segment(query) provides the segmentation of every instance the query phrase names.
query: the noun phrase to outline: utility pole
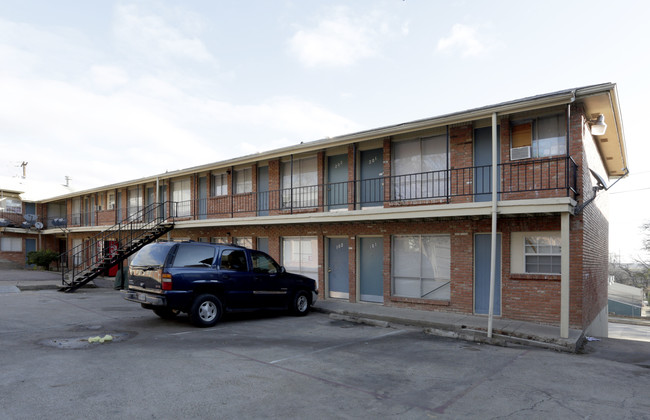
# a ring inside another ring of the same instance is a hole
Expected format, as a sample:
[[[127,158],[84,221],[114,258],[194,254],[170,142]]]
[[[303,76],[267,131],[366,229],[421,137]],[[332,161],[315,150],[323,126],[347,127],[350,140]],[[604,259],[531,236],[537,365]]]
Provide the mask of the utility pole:
[[[25,179],[26,177],[26,167],[28,163],[28,162],[23,161],[20,165],[22,168],[22,178]]]

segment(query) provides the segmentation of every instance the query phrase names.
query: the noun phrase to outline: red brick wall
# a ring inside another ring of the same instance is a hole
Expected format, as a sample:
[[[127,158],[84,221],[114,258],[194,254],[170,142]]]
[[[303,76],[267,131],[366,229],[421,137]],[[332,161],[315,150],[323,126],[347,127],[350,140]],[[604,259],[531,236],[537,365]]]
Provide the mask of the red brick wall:
[[[576,245],[572,245],[572,252],[575,248],[580,254],[581,267],[578,269],[581,275],[576,292],[576,297],[581,299],[580,304],[581,325],[587,328],[607,304],[608,264],[608,238],[609,226],[607,214],[608,208],[608,199],[607,192],[599,191],[595,200],[585,207],[572,226],[572,242],[574,233],[577,237],[575,241]],[[584,110],[579,106],[573,105],[571,113],[571,124],[570,128],[572,139],[583,139],[579,142],[571,141],[571,152],[579,166],[578,180],[580,197],[579,204],[592,197],[594,184],[589,169],[590,167],[604,176],[605,170],[591,135],[585,128],[585,121]]]
[[[350,302],[356,302],[357,273],[356,260],[356,241],[359,236],[381,234],[384,239],[384,305],[389,306],[407,307],[419,309],[473,314],[474,257],[473,252],[474,233],[490,233],[491,223],[489,218],[457,218],[444,220],[427,220],[416,223],[395,221],[385,222],[279,225],[183,229],[174,229],[171,233],[172,238],[190,238],[196,240],[200,237],[226,236],[230,237],[251,236],[255,245],[257,237],[269,237],[269,252],[277,261],[281,261],[281,238],[292,236],[316,236],[318,240],[318,265],[320,294],[324,296],[324,269],[325,265],[324,254],[325,238],[332,236],[349,236],[349,270]],[[391,236],[399,234],[450,234],[451,254],[451,301],[432,301],[391,296]],[[551,324],[559,324],[559,276],[510,275],[510,242],[511,232],[522,231],[560,231],[560,216],[539,217],[501,217],[497,227],[502,236],[502,317]],[[576,326],[581,323],[572,310],[571,325]],[[572,307],[580,307],[578,295],[574,294],[576,302],[572,302]]]

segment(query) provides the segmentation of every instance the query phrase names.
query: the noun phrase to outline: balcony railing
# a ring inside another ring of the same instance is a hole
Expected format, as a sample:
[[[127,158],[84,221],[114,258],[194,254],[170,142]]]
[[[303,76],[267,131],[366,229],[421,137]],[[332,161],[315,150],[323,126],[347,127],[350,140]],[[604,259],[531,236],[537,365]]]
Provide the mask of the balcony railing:
[[[393,207],[432,204],[464,203],[491,200],[492,184],[492,166],[475,166],[437,171],[381,177],[371,179],[332,183],[261,192],[217,196],[201,199],[166,203],[159,209],[160,215],[169,215],[171,219],[180,220],[242,217],[361,209],[371,207]],[[511,200],[556,197],[577,197],[577,165],[569,156],[529,161],[498,164],[498,200]],[[102,225],[105,218],[118,223],[116,209],[97,213],[93,218],[83,214],[71,214],[71,219],[80,223],[86,220]]]

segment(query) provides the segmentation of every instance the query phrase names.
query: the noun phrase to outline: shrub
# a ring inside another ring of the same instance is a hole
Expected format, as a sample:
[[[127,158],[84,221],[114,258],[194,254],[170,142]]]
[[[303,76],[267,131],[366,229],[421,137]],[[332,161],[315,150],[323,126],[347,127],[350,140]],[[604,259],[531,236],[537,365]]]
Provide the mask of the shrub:
[[[51,250],[43,250],[41,251],[32,251],[27,254],[27,262],[30,264],[34,264],[47,270],[52,262],[59,260],[59,253]]]

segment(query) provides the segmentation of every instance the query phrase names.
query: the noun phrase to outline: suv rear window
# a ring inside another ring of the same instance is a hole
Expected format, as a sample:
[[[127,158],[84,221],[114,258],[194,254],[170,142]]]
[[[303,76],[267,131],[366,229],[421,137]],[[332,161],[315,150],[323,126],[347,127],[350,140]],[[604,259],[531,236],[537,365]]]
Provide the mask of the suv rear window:
[[[173,244],[161,243],[153,243],[155,244],[150,244],[142,248],[136,255],[130,265],[141,267],[144,266],[162,266],[164,263],[170,249]]]
[[[211,246],[204,246],[193,244],[180,244],[173,262],[173,267],[211,267],[215,254],[215,248]]]

